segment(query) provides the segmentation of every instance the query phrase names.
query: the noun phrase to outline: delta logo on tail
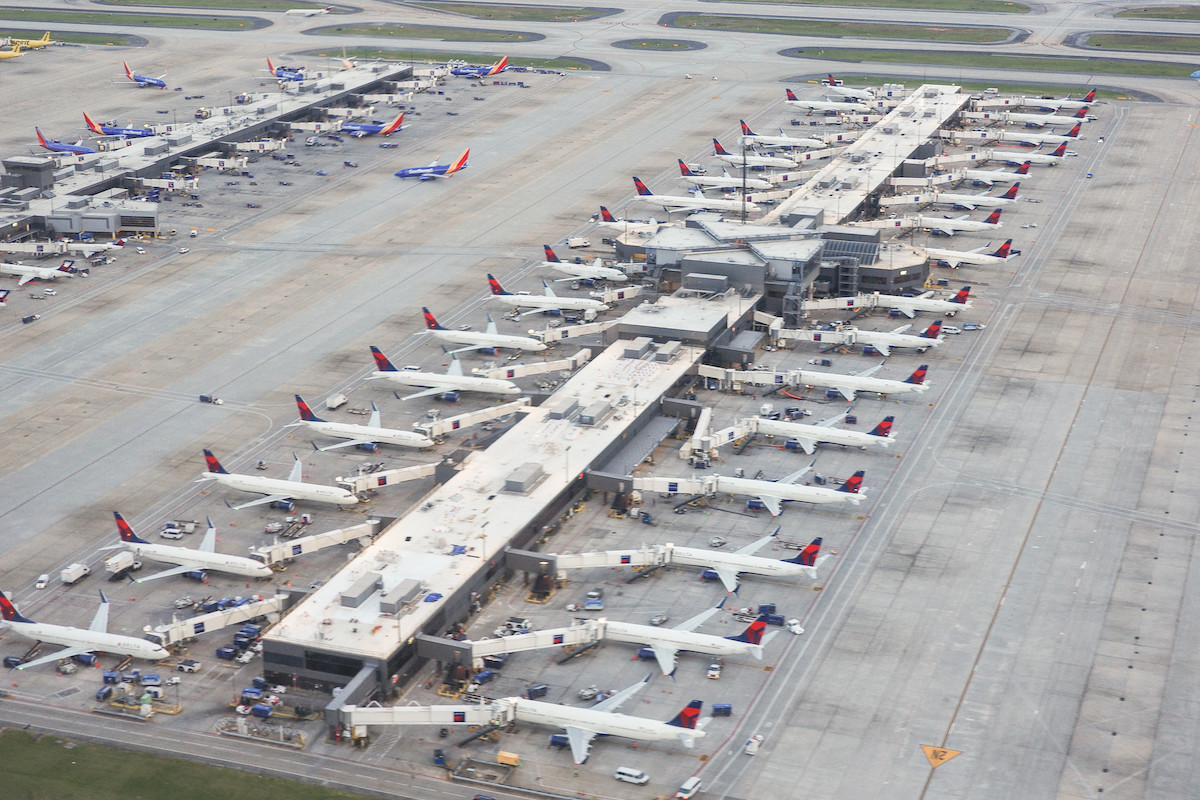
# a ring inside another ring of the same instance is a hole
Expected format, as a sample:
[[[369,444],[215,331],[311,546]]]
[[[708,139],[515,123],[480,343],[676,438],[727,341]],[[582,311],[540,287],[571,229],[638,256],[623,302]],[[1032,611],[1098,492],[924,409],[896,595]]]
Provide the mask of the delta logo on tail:
[[[612,222],[614,223],[618,221],[605,206],[600,206],[601,220],[605,222]],[[683,163],[681,160],[681,166]]]
[[[148,544],[149,542],[137,536],[130,525],[119,512],[114,511],[114,517],[118,530],[121,541],[133,544]]]
[[[894,421],[894,416],[888,416],[875,426],[876,427],[869,432],[869,435],[877,436],[886,438],[890,435]]]
[[[306,401],[304,401],[300,395],[293,395],[296,402],[301,420],[308,422],[325,422],[314,414]]]
[[[1002,209],[998,208],[991,212],[991,214],[983,221],[989,224],[998,224],[1000,220]]]
[[[798,102],[798,99],[792,90],[790,89],[785,89],[786,93],[786,99],[789,101]]]
[[[1024,175],[1028,174],[1032,163],[1031,161],[1026,161],[1018,167],[1013,173],[1019,175]]]
[[[712,139],[714,147],[715,155],[730,155],[723,147],[719,141],[715,138]]]
[[[375,346],[370,346],[370,350],[375,361],[376,369],[381,372],[393,372],[398,371],[382,352]]]
[[[841,487],[839,487],[838,491],[854,494],[858,494],[862,486],[865,475],[865,471],[859,470],[846,480]]]
[[[695,729],[704,703],[700,700],[693,700],[671,720],[665,724],[688,729]]]
[[[724,637],[730,640],[744,642],[754,645],[759,645],[762,641],[765,629],[767,625],[765,615],[761,615],[753,622],[740,634],[734,636]]]
[[[1007,191],[998,197],[1004,199],[1016,199],[1020,185],[1019,181],[1013,183]]]
[[[652,196],[652,193],[638,177],[634,176],[633,181],[638,194],[642,196]]]
[[[680,171],[681,177],[694,177],[694,174],[684,161],[681,159],[677,159]]]
[[[427,330],[447,330],[436,319],[430,310],[426,307],[422,307],[423,314]]]
[[[561,263],[561,261],[554,252],[550,245],[544,243],[543,247],[546,261],[554,263]],[[606,210],[602,208],[602,211],[607,214]]]
[[[791,559],[785,559],[790,563],[795,563],[803,566],[814,567],[823,541],[823,537],[817,537],[804,548],[799,555]]]
[[[203,452],[207,467],[207,472],[218,474],[229,474],[216,457],[211,450],[205,449]]]
[[[918,385],[923,385],[927,374],[928,366],[927,364],[922,364],[903,382]]]
[[[1091,89],[1087,94],[1082,100],[1082,102],[1090,103],[1094,101],[1096,93],[1096,89]]]
[[[506,296],[512,294],[503,289],[503,288],[499,282],[492,274],[488,273],[487,278],[490,289],[492,295],[499,296]]]
[[[920,335],[922,338],[937,339],[942,327],[942,323],[940,320],[936,320],[926,328]]]
[[[966,305],[968,301],[971,289],[971,286],[963,286],[955,296],[949,302]],[[1002,252],[1007,253],[1011,240],[1007,240],[996,253],[997,255]],[[1008,257],[1006,255],[1002,257]]]
[[[32,623],[34,621],[24,617],[19,613],[6,595],[0,591],[0,614],[6,622]]]
[[[1077,123],[1064,135],[1072,138],[1078,138],[1082,127],[1081,123]]]
[[[1000,258],[1007,258],[1011,255],[1015,255],[1019,253],[1019,251],[1013,251],[1011,247],[1012,239],[1007,239],[994,253],[988,254]]]

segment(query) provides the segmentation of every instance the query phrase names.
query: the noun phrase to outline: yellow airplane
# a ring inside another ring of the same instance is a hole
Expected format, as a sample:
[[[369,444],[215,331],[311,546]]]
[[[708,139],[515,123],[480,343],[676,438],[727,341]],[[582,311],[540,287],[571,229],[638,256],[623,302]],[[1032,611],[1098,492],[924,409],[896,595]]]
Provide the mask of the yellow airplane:
[[[39,49],[55,43],[50,40],[50,35],[47,31],[41,39],[10,39],[14,45],[19,45],[24,48],[29,49]]]
[[[0,59],[8,59],[17,57],[23,54],[20,53],[21,46],[14,42],[12,45],[12,49],[7,51],[0,51]]]

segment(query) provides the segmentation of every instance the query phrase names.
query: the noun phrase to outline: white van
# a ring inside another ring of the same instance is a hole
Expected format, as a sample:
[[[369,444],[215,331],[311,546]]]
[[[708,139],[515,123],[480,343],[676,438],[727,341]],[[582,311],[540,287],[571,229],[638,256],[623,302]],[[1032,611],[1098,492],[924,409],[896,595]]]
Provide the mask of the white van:
[[[690,800],[697,795],[702,785],[702,780],[698,777],[694,776],[687,779],[681,786],[675,795],[676,800]]]
[[[648,776],[642,771],[628,767],[619,767],[613,776],[618,780],[638,785],[646,784],[649,780]]]

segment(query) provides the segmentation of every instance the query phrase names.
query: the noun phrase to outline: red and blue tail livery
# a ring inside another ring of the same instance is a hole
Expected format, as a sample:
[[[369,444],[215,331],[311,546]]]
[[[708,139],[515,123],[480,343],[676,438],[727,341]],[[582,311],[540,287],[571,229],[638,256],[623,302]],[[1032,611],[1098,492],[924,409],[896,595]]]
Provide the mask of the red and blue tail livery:
[[[113,512],[121,541],[123,542],[137,544],[148,544],[147,541],[137,536],[130,525],[119,512]]]
[[[904,382],[916,385],[920,385],[924,384],[927,372],[928,366],[927,364],[921,364]]]
[[[883,437],[887,437],[890,435],[894,421],[894,416],[887,416],[870,431],[868,435]]]
[[[204,449],[203,452],[206,462],[208,472],[218,474],[230,474],[223,467],[211,450]]]
[[[375,361],[376,369],[381,372],[394,372],[399,371],[376,346],[370,346],[370,350]]]
[[[767,623],[765,615],[761,615],[753,622],[740,634],[734,636],[724,637],[733,641],[745,642],[753,645],[757,645],[761,644]]]
[[[638,194],[642,196],[652,196],[652,193],[638,177],[634,176],[633,181]]]
[[[426,307],[422,307],[423,314],[427,330],[448,330],[438,322],[430,310]]]
[[[671,720],[665,724],[688,729],[695,729],[704,703],[700,700],[693,700]]]
[[[503,288],[497,279],[490,273],[487,273],[487,278],[491,294],[495,296],[508,296],[512,294],[504,289]]]
[[[730,155],[723,147],[719,141],[715,138],[712,139],[715,155]]]
[[[941,320],[936,320],[928,326],[920,335],[921,338],[937,339],[940,333],[942,325]]]
[[[814,567],[823,541],[823,537],[817,537],[805,547],[796,557],[789,559],[785,559],[787,562],[809,567]]]
[[[550,245],[544,243],[543,248],[544,248],[545,260],[552,263],[561,263],[561,261],[554,252]],[[601,211],[607,212],[603,207]]]
[[[0,613],[5,621],[9,622],[28,623],[33,623],[34,621],[21,615],[6,595],[0,591]]]
[[[969,286],[963,286],[955,296],[948,302],[965,305],[968,303],[971,287]],[[995,253],[998,254],[1002,251],[1007,251],[1010,240],[1009,240]]]
[[[865,475],[865,471],[859,470],[846,480],[841,487],[839,487],[838,491],[854,494],[858,494],[862,486]]]
[[[294,396],[298,409],[301,420],[308,422],[326,422],[314,414],[308,404],[299,394]]]
[[[601,221],[606,222],[614,222],[614,223],[618,221],[605,206],[600,206]]]
[[[1016,199],[1020,185],[1019,181],[1013,183],[1005,193],[999,196],[1005,199]]]

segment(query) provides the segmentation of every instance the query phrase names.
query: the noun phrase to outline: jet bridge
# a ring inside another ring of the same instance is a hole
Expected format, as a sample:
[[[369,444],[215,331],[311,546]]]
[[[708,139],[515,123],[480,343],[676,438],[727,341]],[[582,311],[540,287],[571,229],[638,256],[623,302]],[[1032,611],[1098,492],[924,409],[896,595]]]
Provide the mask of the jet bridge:
[[[442,419],[427,422],[423,421],[412,423],[413,430],[433,439],[439,439],[452,432],[478,424],[490,421],[524,410],[530,406],[530,398],[521,398],[511,402]]]
[[[186,620],[174,620],[168,624],[156,626],[152,632],[146,629],[147,637],[165,646],[174,645],[202,634],[241,624],[258,617],[275,615],[275,622],[281,613],[289,596],[285,594],[278,594],[273,597],[218,611],[192,617]]]
[[[547,328],[540,331],[531,331],[529,335],[547,344],[574,338],[601,333],[618,323],[618,319],[601,321],[572,326],[553,328]]]
[[[472,660],[477,660],[489,655],[553,648],[582,644],[589,644],[603,639],[606,620],[586,620],[581,624],[565,627],[470,642]]]
[[[271,545],[255,548],[254,553],[265,561],[269,565],[285,561],[330,547],[340,545],[349,541],[374,537],[380,531],[381,523],[379,519],[371,519],[361,524],[275,543]]]
[[[513,721],[514,709],[511,704],[500,701],[488,704],[417,706],[395,706],[391,707],[375,706],[346,706],[341,709],[341,722],[352,729],[369,726],[398,725],[434,725],[445,726],[455,724],[480,725],[503,725]]]
[[[592,351],[585,347],[569,358],[525,364],[519,364],[487,370],[473,369],[471,373],[489,378],[511,379],[541,374],[563,370],[574,370],[591,359]]]
[[[334,482],[356,494],[366,491],[434,476],[440,463],[427,464],[382,471],[344,478],[339,476]]]

